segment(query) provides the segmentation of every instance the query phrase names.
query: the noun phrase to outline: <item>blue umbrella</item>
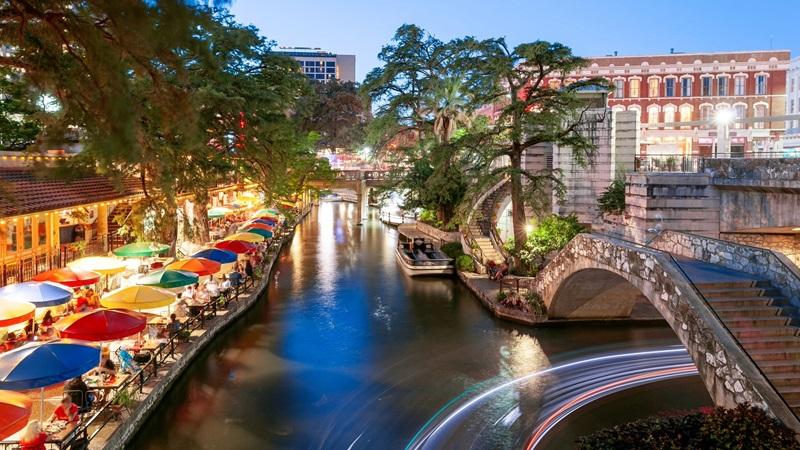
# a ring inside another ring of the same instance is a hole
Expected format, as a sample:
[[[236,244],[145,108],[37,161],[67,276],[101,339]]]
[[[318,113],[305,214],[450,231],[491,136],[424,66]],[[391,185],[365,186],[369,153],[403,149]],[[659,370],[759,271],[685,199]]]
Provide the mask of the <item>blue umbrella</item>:
[[[44,282],[30,281],[28,282],[16,283],[0,288],[0,299],[20,300],[32,303],[38,308],[57,306],[68,302],[71,298],[73,294],[73,290],[65,286],[51,282]]]
[[[251,222],[255,223],[259,223],[267,225],[274,226],[277,224],[277,220],[259,219],[255,219]]]
[[[205,258],[223,264],[233,263],[237,261],[237,257],[236,253],[221,249],[214,248],[210,248],[198,252],[192,255],[193,258]]]
[[[0,389],[17,390],[26,390],[45,387],[56,384],[83,374],[97,366],[100,358],[100,347],[65,340],[30,343],[0,355]]]

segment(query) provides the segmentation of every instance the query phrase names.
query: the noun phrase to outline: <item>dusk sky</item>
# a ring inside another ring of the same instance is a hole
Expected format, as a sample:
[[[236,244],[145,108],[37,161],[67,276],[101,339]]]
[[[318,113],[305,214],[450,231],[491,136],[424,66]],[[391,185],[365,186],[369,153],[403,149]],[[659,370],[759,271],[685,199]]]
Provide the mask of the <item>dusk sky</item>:
[[[397,1],[373,0],[233,0],[231,9],[241,23],[257,25],[263,35],[283,46],[319,47],[338,53],[356,55],[357,77],[360,82],[369,70],[378,65],[377,55],[381,47],[390,40],[395,30],[404,23],[415,23],[443,40],[466,35],[482,38],[504,36],[511,45],[541,39],[561,42],[572,47],[577,54],[584,56],[606,55],[617,51],[622,55],[668,53],[671,48],[681,52],[789,49],[793,56],[800,55],[800,4],[797,0],[717,0],[625,1],[563,0],[551,1],[529,0],[484,1],[468,0],[411,0]]]

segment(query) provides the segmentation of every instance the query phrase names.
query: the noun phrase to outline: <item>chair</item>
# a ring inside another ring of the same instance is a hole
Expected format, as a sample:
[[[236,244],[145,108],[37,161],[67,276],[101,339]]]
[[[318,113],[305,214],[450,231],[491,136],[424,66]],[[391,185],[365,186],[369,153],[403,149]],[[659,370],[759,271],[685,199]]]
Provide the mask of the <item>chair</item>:
[[[127,351],[119,348],[116,353],[120,361],[120,370],[124,372],[128,372],[132,374],[138,370],[138,365],[133,359],[132,355]]]

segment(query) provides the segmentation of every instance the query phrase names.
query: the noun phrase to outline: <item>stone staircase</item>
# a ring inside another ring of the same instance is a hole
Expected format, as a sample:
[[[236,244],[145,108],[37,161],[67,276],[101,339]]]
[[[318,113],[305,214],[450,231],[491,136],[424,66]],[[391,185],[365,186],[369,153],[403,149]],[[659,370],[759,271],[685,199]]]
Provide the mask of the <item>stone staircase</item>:
[[[724,277],[701,275],[697,270],[701,263],[692,262],[694,269],[686,270],[689,277],[708,301],[710,305],[743,348],[796,414],[800,418],[800,338],[798,334],[800,330],[797,326],[800,314],[771,282],[745,273],[724,269]],[[686,268],[686,261],[681,261],[681,267]],[[714,268],[718,276],[720,268]]]
[[[501,186],[485,197],[480,205],[476,205],[477,212],[473,215],[468,225],[469,229],[475,243],[479,248],[483,256],[482,264],[491,261],[500,262],[505,260],[505,258],[497,246],[492,238],[492,231],[496,223],[497,210],[500,206],[503,199],[510,195],[510,182],[506,181]]]

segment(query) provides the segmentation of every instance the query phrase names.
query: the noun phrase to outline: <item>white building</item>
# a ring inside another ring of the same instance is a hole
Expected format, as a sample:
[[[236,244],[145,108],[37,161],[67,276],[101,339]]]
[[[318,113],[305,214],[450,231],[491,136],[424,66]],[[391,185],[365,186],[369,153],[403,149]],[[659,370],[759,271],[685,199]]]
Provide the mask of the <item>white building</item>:
[[[790,63],[787,73],[787,96],[786,111],[787,115],[800,115],[800,57],[795,57]],[[794,119],[786,121],[786,133],[784,143],[784,150],[794,149],[800,153],[800,120]]]
[[[356,82],[355,67],[355,55],[341,55],[321,50],[320,48],[297,47],[281,47],[274,52],[293,58],[298,61],[303,72],[308,78],[312,80],[325,82],[334,79],[344,82]]]

